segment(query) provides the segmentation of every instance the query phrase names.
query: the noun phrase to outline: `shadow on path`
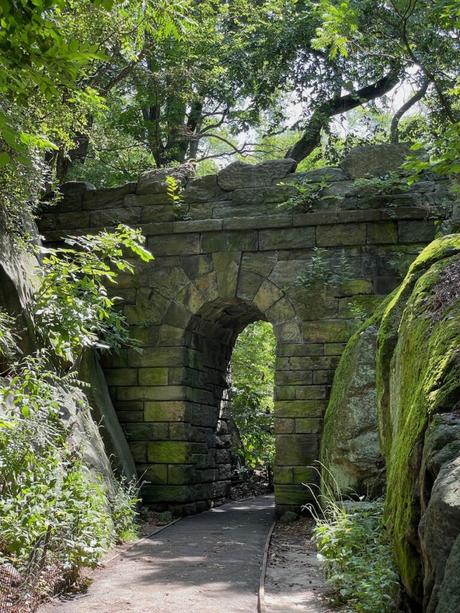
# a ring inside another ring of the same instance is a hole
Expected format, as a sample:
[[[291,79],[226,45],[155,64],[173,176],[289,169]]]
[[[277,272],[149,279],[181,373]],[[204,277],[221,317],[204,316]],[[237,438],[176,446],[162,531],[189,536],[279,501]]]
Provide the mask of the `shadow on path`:
[[[257,608],[257,596],[264,545],[274,514],[274,501],[272,496],[261,496],[253,499],[227,504],[201,514],[185,518],[156,536],[140,541],[104,568],[95,574],[93,583],[85,594],[79,595],[70,600],[53,602],[40,609],[41,613],[61,611],[65,613],[123,613],[127,612],[172,613],[212,613],[255,612]]]

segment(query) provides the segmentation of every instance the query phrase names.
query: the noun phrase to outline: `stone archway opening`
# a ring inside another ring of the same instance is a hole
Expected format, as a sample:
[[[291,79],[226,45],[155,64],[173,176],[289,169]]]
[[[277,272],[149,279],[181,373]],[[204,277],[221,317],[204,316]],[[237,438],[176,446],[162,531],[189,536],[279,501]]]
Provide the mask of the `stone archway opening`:
[[[195,497],[202,495],[207,503],[220,501],[229,496],[238,469],[242,464],[242,449],[238,449],[239,433],[232,414],[231,381],[231,363],[232,353],[238,336],[249,326],[259,321],[267,321],[262,312],[252,303],[239,299],[225,299],[219,298],[204,305],[191,319],[184,336],[185,343],[193,352],[193,367],[188,369],[187,383],[192,384],[194,397],[189,404],[191,455],[193,479],[198,490],[194,492]]]
[[[240,463],[235,474],[237,494],[242,495],[271,491],[273,487],[273,469],[275,454],[274,396],[275,376],[276,342],[273,326],[269,321],[259,320],[247,326],[238,336],[234,346],[230,363],[230,373],[231,391],[227,417],[232,446],[237,453]]]

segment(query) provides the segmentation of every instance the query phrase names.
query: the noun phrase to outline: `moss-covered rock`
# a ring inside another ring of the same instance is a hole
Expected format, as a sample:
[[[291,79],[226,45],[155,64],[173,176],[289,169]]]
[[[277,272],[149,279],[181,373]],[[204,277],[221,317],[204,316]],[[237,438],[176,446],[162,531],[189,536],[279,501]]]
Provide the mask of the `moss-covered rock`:
[[[384,486],[383,475],[383,460],[380,450],[378,433],[375,373],[376,345],[379,324],[385,308],[386,300],[370,319],[366,321],[350,339],[343,353],[335,374],[329,403],[325,415],[321,447],[322,479],[322,487],[324,495],[331,491],[337,494],[348,494],[352,493],[376,495],[382,492]]]
[[[422,566],[419,524],[430,494],[422,491],[422,464],[424,439],[427,428],[437,414],[458,411],[460,390],[460,235],[450,235],[431,243],[412,264],[404,281],[389,301],[383,316],[378,339],[377,372],[380,435],[387,468],[387,491],[385,509],[386,522],[390,532],[401,577],[410,599],[419,604],[430,599],[430,585],[425,580],[425,595],[423,587],[424,568],[433,563],[435,552],[432,546],[425,550]],[[444,573],[444,563],[437,569],[435,582],[440,582]],[[430,610],[436,611],[436,601],[432,602]]]

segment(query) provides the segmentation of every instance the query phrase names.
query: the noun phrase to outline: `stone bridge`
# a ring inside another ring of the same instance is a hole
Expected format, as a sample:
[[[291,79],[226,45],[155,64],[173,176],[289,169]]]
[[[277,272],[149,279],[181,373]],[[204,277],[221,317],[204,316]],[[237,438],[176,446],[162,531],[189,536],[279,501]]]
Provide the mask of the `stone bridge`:
[[[340,167],[295,175],[293,160],[270,161],[254,166],[235,162],[216,175],[187,180],[183,168],[173,171],[184,186],[182,203],[173,205],[166,189],[164,171],[145,173],[139,181],[118,188],[97,190],[87,183],[69,183],[64,186],[64,201],[41,216],[41,230],[52,244],[64,234],[86,233],[123,223],[142,228],[155,261],[136,265],[136,275],[121,275],[116,294],[124,299],[124,310],[133,336],[143,343],[144,351],[124,350],[118,355],[104,358],[103,364],[111,395],[140,474],[149,482],[143,489],[144,501],[158,507],[194,512],[225,496],[231,481],[231,452],[226,420],[228,413],[228,365],[236,336],[250,323],[262,319],[272,323],[277,343],[275,406],[276,461],[274,476],[278,512],[304,504],[310,496],[302,484],[316,479],[312,464],[318,459],[322,419],[338,359],[359,318],[372,311],[376,304],[397,285],[411,260],[433,238],[438,220],[446,214],[446,182],[429,180],[418,181],[408,192],[393,186],[388,194],[371,182],[353,180],[367,172],[382,173],[382,168],[363,151]],[[297,192],[291,185],[302,177],[313,206],[305,211],[282,203]]]

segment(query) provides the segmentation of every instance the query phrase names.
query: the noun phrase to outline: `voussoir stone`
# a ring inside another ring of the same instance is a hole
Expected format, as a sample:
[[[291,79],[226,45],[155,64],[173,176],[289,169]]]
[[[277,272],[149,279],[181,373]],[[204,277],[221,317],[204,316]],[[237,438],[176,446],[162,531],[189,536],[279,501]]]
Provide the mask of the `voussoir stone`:
[[[287,158],[286,159],[269,161],[254,165],[247,164],[239,161],[232,163],[221,171],[217,177],[218,184],[224,191],[230,191],[238,189],[270,186],[275,182],[284,178],[295,171],[296,165],[295,160]]]

